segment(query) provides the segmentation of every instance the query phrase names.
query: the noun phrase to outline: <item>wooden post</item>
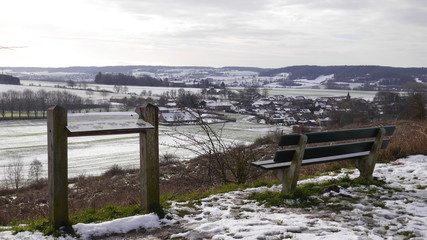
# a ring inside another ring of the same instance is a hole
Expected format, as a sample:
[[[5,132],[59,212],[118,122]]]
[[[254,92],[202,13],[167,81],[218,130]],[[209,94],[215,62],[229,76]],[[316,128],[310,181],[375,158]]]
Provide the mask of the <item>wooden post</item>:
[[[140,163],[141,185],[141,195],[142,193],[141,206],[143,210],[156,211],[160,206],[160,201],[159,197],[160,193],[159,186],[159,149],[158,126],[158,108],[151,104],[147,104],[135,110],[139,114],[139,118],[149,123],[154,126],[154,128],[140,133]]]
[[[359,159],[355,161],[356,165],[356,166],[360,172],[360,174],[359,178],[370,180],[373,180],[373,173],[380,149],[381,149],[382,145],[385,135],[386,131],[384,128],[380,128],[377,135],[374,143],[369,154],[366,158]]]
[[[55,106],[48,109],[47,120],[48,142],[48,180],[49,202],[49,219],[55,228],[69,224],[68,217],[68,175],[67,166],[68,162],[67,159],[68,155],[67,146],[67,132],[66,128],[67,124],[67,110],[59,106]]]
[[[282,183],[282,192],[294,192],[296,188],[299,175],[299,172],[304,154],[305,149],[307,141],[307,137],[305,134],[301,134],[300,137],[296,150],[291,163],[290,167],[285,169],[281,169],[275,170],[276,175],[278,178]]]

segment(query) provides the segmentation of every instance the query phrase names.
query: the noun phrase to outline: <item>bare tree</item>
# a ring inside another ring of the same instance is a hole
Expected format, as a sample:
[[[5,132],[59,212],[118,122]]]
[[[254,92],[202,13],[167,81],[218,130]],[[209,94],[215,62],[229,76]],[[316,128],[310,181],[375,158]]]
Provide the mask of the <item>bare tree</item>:
[[[30,181],[34,181],[37,183],[39,182],[41,174],[42,174],[43,166],[43,164],[37,159],[35,159],[31,162],[28,174],[28,177]]]
[[[34,93],[32,90],[26,89],[25,89],[22,94],[24,106],[24,110],[26,111],[27,117],[28,118],[30,118],[30,112],[36,108],[36,103]],[[37,116],[36,114],[35,117]]]
[[[37,91],[36,96],[36,105],[37,107],[35,109],[38,109],[42,111],[43,118],[45,117],[46,109],[47,111],[48,92],[44,91],[46,90],[40,89],[42,90]],[[37,110],[35,112],[36,117],[37,115]]]
[[[102,89],[101,94],[104,100],[106,99],[109,94],[109,92],[105,90],[103,90]]]
[[[122,86],[120,85],[114,85],[113,89],[116,93],[120,93],[122,90]]]
[[[68,86],[72,88],[73,88],[77,85],[76,84],[73,80],[68,80],[66,81]]]
[[[0,111],[3,118],[5,118],[6,110],[6,96],[5,98],[6,93],[3,92],[1,95],[0,102]]]
[[[19,189],[23,183],[23,163],[20,157],[14,157],[8,165],[6,165],[4,169],[4,173],[6,181],[7,186],[11,186],[16,189]]]
[[[88,90],[87,89],[86,94],[89,98],[92,98],[90,97],[94,95],[94,94],[92,90]]]

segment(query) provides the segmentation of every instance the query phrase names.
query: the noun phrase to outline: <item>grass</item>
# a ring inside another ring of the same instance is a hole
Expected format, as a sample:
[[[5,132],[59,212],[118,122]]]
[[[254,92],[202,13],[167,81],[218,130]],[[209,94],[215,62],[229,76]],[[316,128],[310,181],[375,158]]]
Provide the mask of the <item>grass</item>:
[[[329,209],[338,211],[345,210],[350,210],[353,208],[346,204],[335,202],[328,197],[323,196],[325,189],[331,186],[340,186],[344,188],[374,185],[384,187],[385,183],[384,181],[375,180],[371,181],[362,179],[351,179],[347,176],[339,179],[335,179],[321,183],[309,183],[302,186],[298,186],[294,193],[272,192],[274,191],[256,192],[250,194],[249,199],[256,200],[261,204],[265,204],[266,207],[277,206],[283,206],[297,208],[307,208],[318,207],[321,205]],[[349,202],[353,202],[358,200],[349,198],[344,201]]]
[[[33,220],[25,221],[13,222],[9,225],[13,228],[9,229],[4,229],[9,231],[11,230],[15,232],[28,231],[32,232],[37,231],[41,232],[45,235],[52,235],[56,237],[66,234],[76,235],[75,234],[71,226],[77,223],[96,223],[101,222],[110,221],[114,219],[127,217],[136,215],[141,214],[147,214],[149,211],[142,211],[139,205],[133,205],[125,207],[121,207],[114,205],[107,205],[100,209],[87,209],[83,211],[76,214],[72,214],[69,218],[70,224],[60,229],[55,229],[53,225],[45,218]],[[156,214],[165,216],[162,209]]]
[[[402,239],[406,240],[409,239],[416,237],[416,234],[412,231],[400,231],[402,232],[398,232],[398,235],[406,236]]]

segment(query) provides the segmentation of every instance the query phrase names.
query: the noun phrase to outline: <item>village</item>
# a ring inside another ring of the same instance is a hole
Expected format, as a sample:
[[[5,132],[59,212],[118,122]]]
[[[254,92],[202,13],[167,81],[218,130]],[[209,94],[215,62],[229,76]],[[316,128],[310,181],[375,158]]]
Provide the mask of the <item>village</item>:
[[[374,116],[378,119],[382,106],[380,101],[373,102],[360,98],[352,98],[349,92],[346,96],[310,98],[303,96],[299,96],[293,97],[281,95],[268,96],[258,93],[252,94],[250,100],[240,101],[236,99],[231,100],[230,97],[224,97],[222,90],[216,90],[212,88],[207,91],[210,94],[203,94],[203,98],[198,103],[197,107],[181,106],[177,104],[176,99],[169,98],[165,104],[159,108],[160,113],[159,116],[160,124],[171,125],[198,124],[201,120],[206,123],[216,123],[220,122],[235,121],[231,114],[241,114],[253,116],[252,120],[258,123],[282,125],[285,126],[303,126],[314,129],[325,127],[338,120],[347,113],[351,115],[357,115],[365,121],[373,120]],[[359,109],[352,109],[355,107]]]

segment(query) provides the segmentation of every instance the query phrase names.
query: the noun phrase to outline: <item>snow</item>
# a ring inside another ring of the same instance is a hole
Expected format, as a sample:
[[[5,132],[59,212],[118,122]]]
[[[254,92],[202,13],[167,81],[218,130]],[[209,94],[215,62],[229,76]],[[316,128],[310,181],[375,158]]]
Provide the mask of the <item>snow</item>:
[[[407,239],[409,234],[414,239],[427,239],[427,233],[427,166],[427,156],[421,155],[415,155],[387,164],[377,164],[375,169],[374,176],[387,182],[387,188],[372,186],[341,188],[339,194],[349,197],[358,197],[358,202],[351,204],[352,210],[335,211],[315,208],[309,209],[278,207],[267,207],[252,200],[248,200],[248,195],[253,192],[269,191],[280,191],[280,186],[254,188],[214,195],[203,199],[192,208],[188,202],[172,202],[171,207],[168,211],[170,220],[160,219],[154,214],[129,217],[101,223],[77,224],[72,227],[84,239],[107,236],[116,233],[124,233],[137,229],[160,229],[165,226],[176,226],[177,232],[171,238],[198,239],[297,239],[305,240],[326,239],[391,239]],[[319,182],[346,176],[353,178],[358,176],[358,171],[351,169],[343,169],[339,175],[332,173],[326,175],[301,181],[298,183]],[[37,233],[24,232],[13,235],[10,231],[0,232],[0,239],[54,239]],[[182,217],[178,216],[177,212],[190,212]],[[69,236],[58,239],[75,239]],[[372,197],[376,192],[378,198]]]
[[[315,79],[314,80],[304,79],[297,79],[293,81],[297,83],[304,84],[302,85],[306,87],[308,86],[312,86],[321,84],[328,80],[332,79],[334,78],[334,74],[330,74],[332,75],[321,75]]]
[[[79,223],[73,226],[73,228],[76,232],[83,239],[89,239],[95,237],[110,235],[114,233],[126,233],[132,230],[144,228],[160,228],[162,225],[171,223],[171,221],[164,219],[160,220],[156,214],[151,213],[146,215],[128,217],[100,223],[93,223],[87,224]]]

